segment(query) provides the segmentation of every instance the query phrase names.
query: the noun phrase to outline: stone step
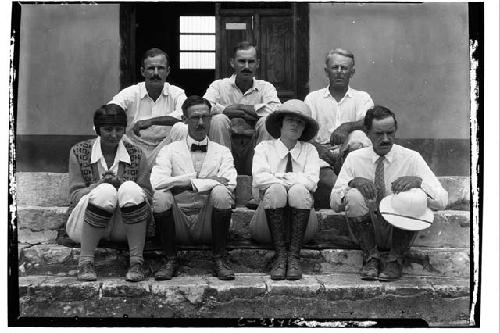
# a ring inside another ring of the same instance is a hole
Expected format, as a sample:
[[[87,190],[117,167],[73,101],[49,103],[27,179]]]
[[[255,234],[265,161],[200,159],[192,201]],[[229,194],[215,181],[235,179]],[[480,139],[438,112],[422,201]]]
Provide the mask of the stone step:
[[[120,278],[103,278],[93,282],[79,282],[73,277],[35,276],[19,277],[20,315],[32,317],[78,317],[149,318],[153,324],[156,318],[236,318],[272,318],[351,319],[417,318],[425,320],[429,326],[455,325],[468,326],[470,295],[469,279],[405,276],[400,280],[388,283],[360,280],[356,274],[335,274],[305,275],[301,281],[271,281],[268,275],[256,273],[241,273],[232,281],[222,281],[210,276],[175,277],[171,280],[158,282],[151,279],[137,283],[129,283]]]
[[[17,204],[23,206],[69,206],[68,173],[27,172],[16,172],[16,179],[17,184],[16,200]],[[448,191],[449,197],[449,202],[448,209],[470,210],[470,177],[438,177],[444,188]],[[238,176],[238,185],[236,189],[236,205],[243,206],[251,196],[251,177],[247,176]]]
[[[65,235],[64,227],[66,222],[66,207],[23,206],[19,206],[17,211],[18,239],[19,244],[39,244],[60,242]],[[447,210],[435,212],[435,220],[431,227],[419,233],[415,245],[431,247],[469,247],[470,239],[470,215],[468,211]],[[344,214],[325,209],[317,211],[320,229],[312,243],[317,246],[342,248],[355,246],[351,240],[347,228]],[[245,242],[252,243],[249,225],[254,211],[244,207],[238,207],[233,210],[230,238],[231,241]]]
[[[470,254],[469,249],[452,249],[412,247],[406,258],[404,266],[404,274],[412,276],[442,276],[466,278],[470,277]],[[58,245],[38,245],[22,249],[19,256],[19,269],[20,275],[39,275],[76,276],[80,248],[75,248]],[[308,274],[357,273],[362,265],[362,252],[358,250],[336,249],[302,249],[301,258],[304,273]],[[230,261],[236,273],[267,273],[270,268],[274,254],[273,250],[266,248],[236,248],[230,247],[228,252]],[[113,277],[124,276],[128,267],[128,253],[127,249],[103,248],[98,248],[96,252],[96,269],[99,276]],[[212,273],[212,258],[211,249],[198,248],[179,251],[180,264],[179,276],[205,275]],[[164,258],[161,251],[148,251],[144,254],[147,266],[151,272],[157,271],[162,265]]]

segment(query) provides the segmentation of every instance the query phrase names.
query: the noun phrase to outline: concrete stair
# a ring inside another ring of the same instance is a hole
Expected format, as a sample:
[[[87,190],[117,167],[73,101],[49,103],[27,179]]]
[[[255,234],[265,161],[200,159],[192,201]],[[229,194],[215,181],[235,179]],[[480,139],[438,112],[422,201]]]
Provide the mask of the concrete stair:
[[[115,278],[102,278],[95,282],[80,282],[72,277],[32,276],[21,278],[19,283],[21,316],[80,317],[100,317],[187,318],[312,318],[318,319],[351,318],[379,319],[390,318],[417,318],[425,320],[430,326],[466,326],[468,322],[469,292],[469,280],[456,278],[404,277],[398,281],[387,283],[359,280],[356,274],[323,274],[307,275],[297,281],[273,281],[264,273],[241,273],[232,281],[221,281],[213,277],[203,276],[177,277],[169,281],[158,282],[151,279],[134,284]]]
[[[126,244],[102,242],[96,254],[96,269],[100,279],[94,283],[83,283],[76,280],[79,246],[67,238],[64,231],[68,202],[68,175],[59,173],[17,173],[15,200],[17,204],[18,260],[21,315],[30,316],[83,317],[122,316],[157,318],[319,318],[422,318],[432,326],[468,326],[470,301],[470,179],[466,177],[440,177],[441,182],[449,194],[449,205],[445,211],[436,212],[433,227],[421,232],[405,262],[404,277],[399,281],[389,283],[361,281],[357,273],[362,263],[362,253],[349,237],[343,214],[337,214],[330,210],[317,210],[320,230],[314,240],[305,246],[301,254],[305,278],[299,281],[273,281],[269,279],[268,270],[274,253],[269,244],[256,244],[250,237],[249,224],[254,211],[243,207],[251,194],[251,177],[238,176],[236,207],[233,211],[229,247],[229,257],[237,276],[235,281],[220,281],[212,276],[210,245],[181,247],[179,276],[170,281],[156,282],[152,278],[134,285],[123,280],[129,259]],[[162,263],[161,251],[154,239],[148,238],[145,255],[147,265],[153,273]]]

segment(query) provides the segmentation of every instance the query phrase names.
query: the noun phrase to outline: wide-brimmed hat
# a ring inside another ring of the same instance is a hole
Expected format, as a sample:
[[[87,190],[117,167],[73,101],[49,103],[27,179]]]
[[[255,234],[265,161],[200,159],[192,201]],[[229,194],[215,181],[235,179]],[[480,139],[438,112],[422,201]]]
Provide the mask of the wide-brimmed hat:
[[[380,203],[380,213],[387,222],[394,226],[405,230],[416,231],[426,229],[432,225],[434,218],[434,214],[427,206],[427,194],[419,188],[411,188],[410,190],[386,196]]]
[[[278,109],[266,117],[266,130],[275,138],[280,138],[282,121],[283,115],[293,115],[302,118],[305,122],[305,126],[302,135],[298,140],[303,141],[308,141],[315,137],[319,129],[318,123],[311,116],[311,111],[307,104],[302,101],[295,99],[291,99],[280,105]]]

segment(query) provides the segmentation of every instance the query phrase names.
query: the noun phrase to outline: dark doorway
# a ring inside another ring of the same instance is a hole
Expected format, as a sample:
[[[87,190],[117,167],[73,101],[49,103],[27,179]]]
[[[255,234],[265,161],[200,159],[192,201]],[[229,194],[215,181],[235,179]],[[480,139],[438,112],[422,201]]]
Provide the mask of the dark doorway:
[[[126,55],[131,59],[122,61],[122,73],[121,82],[122,88],[143,80],[140,71],[142,54],[149,48],[157,47],[167,52],[170,58],[170,74],[166,81],[184,89],[187,95],[203,95],[207,87],[215,78],[215,69],[180,69],[180,16],[215,16],[215,3],[202,2],[194,3],[160,3],[138,3],[131,5],[122,4],[121,16],[122,22],[121,26],[122,34],[122,57]]]
[[[185,90],[187,95],[195,94],[203,95],[212,81],[231,75],[229,60],[233,46],[238,42],[246,39],[256,44],[258,50],[261,64],[257,77],[273,83],[278,91],[278,95],[282,101],[292,98],[303,99],[308,92],[309,34],[309,16],[307,3],[277,2],[273,3],[251,2],[229,2],[221,3],[207,2],[185,3],[149,3],[121,4],[120,22],[121,46],[121,84],[122,88],[141,81],[140,67],[142,52],[152,47],[158,47],[166,51],[171,59],[171,72],[167,80]],[[180,48],[180,19],[184,16],[214,16],[216,20],[216,46],[215,65],[214,69],[181,69]]]
[[[308,92],[309,34],[308,3],[273,2],[269,3],[242,3],[228,2],[217,4],[216,8],[218,43],[217,47],[218,53],[217,77],[226,77],[232,74],[232,70],[229,65],[229,60],[232,56],[234,45],[243,40],[247,40],[256,45],[260,64],[257,77],[270,82],[275,86],[278,92],[278,96],[283,102],[291,98],[303,99]]]

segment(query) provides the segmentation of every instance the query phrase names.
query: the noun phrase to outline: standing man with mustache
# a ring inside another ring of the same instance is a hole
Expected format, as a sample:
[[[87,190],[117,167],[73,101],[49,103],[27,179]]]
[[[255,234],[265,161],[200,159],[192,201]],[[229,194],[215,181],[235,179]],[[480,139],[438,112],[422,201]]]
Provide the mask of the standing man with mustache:
[[[344,49],[338,48],[330,51],[326,56],[324,69],[329,81],[329,86],[312,92],[306,96],[305,102],[310,107],[313,117],[320,125],[319,132],[311,143],[315,145],[321,159],[320,179],[314,196],[315,200],[315,208],[329,208],[329,196],[334,184],[345,154],[360,147],[369,146],[370,142],[363,131],[364,127],[363,122],[366,111],[373,106],[373,101],[368,93],[350,88],[349,82],[355,72],[355,62],[353,53]]]
[[[254,146],[264,140],[273,139],[266,130],[265,123],[266,116],[272,113],[280,104],[275,87],[269,82],[254,78],[259,65],[255,46],[248,42],[244,41],[235,45],[233,56],[230,60],[230,64],[235,73],[230,77],[214,81],[207,90],[204,96],[212,104],[212,119],[209,137],[214,141],[231,149],[235,159],[235,165],[238,173],[250,175]],[[250,141],[246,143],[231,143],[231,133],[238,134],[253,133],[254,133]]]
[[[167,83],[166,79],[170,72],[170,61],[168,55],[160,49],[153,48],[146,51],[142,57],[141,74],[144,78],[144,81],[126,88],[119,92],[109,103],[121,106],[127,113],[127,125],[125,140],[139,146],[145,153],[150,165],[160,148],[160,143],[165,144],[177,139],[176,130],[172,130],[172,126],[181,121],[182,111],[181,107],[186,98],[184,90],[174,85]]]

